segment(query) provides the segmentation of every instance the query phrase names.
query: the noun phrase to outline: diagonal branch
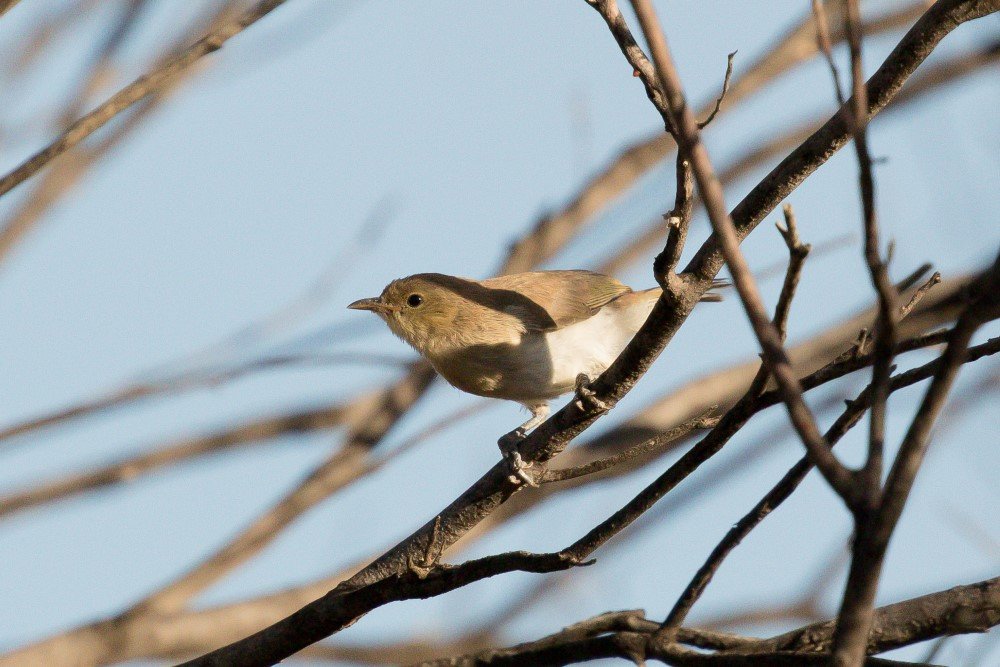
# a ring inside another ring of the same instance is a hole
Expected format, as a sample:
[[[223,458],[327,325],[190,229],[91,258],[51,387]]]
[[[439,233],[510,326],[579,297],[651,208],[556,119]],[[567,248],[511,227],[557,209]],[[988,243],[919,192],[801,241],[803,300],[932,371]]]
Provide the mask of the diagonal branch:
[[[863,475],[863,492],[867,499],[866,506],[876,503],[881,488],[888,380],[891,370],[893,349],[896,337],[896,292],[889,278],[886,264],[880,256],[879,231],[874,202],[874,181],[867,139],[867,93],[864,82],[861,58],[861,20],[858,0],[847,0],[847,32],[852,64],[852,92],[849,122],[852,128],[859,167],[859,186],[863,209],[865,258],[872,283],[878,297],[879,314],[875,330],[875,360],[872,379],[873,402],[869,425],[869,447]]]
[[[0,179],[0,198],[33,176],[55,159],[81,142],[131,106],[167,86],[179,75],[205,56],[219,49],[229,40],[283,4],[286,0],[262,0],[239,17],[219,26],[187,48],[152,71],[142,76],[123,88],[94,110],[80,118],[66,129],[60,136]],[[22,227],[0,229],[0,259],[6,254],[26,230]]]
[[[792,423],[813,459],[829,483],[846,499],[851,499],[854,493],[851,474],[833,455],[824,441],[813,416],[802,396],[802,391],[776,328],[770,321],[748,265],[739,248],[740,241],[732,219],[727,211],[721,187],[701,139],[696,119],[686,104],[680,80],[655,13],[649,0],[633,0],[633,5],[651,49],[661,85],[666,94],[674,120],[680,150],[690,156],[696,181],[715,234],[737,290],[763,351],[764,361],[782,392]]]
[[[538,220],[531,234],[513,247],[506,269],[511,272],[525,271],[548,260],[583,226],[594,219],[613,201],[621,196],[641,178],[675,150],[675,143],[669,135],[659,132],[653,136],[629,146],[616,156],[600,173],[586,183],[563,208]],[[799,22],[773,44],[742,73],[735,76],[726,98],[728,103],[723,112],[762,90],[785,74],[814,57],[817,52],[813,18],[806,13]],[[864,26],[867,34],[882,34],[909,26],[925,12],[924,0],[918,0],[900,9],[874,18]],[[698,108],[698,116],[709,114],[713,107],[714,100]],[[833,39],[839,42],[845,37],[839,22],[833,32]],[[655,235],[656,246],[662,243],[662,229],[658,226]]]
[[[864,651],[865,638],[872,621],[872,611],[879,578],[887,548],[929,444],[930,431],[942,409],[959,371],[970,351],[969,345],[973,335],[981,325],[1000,312],[1000,254],[992,265],[972,286],[967,306],[948,336],[947,346],[938,361],[938,367],[901,445],[888,477],[878,505],[870,511],[856,516],[853,556],[834,638],[832,664],[844,667],[856,664]]]
[[[729,530],[694,576],[678,599],[663,625],[665,630],[679,627],[694,604],[704,591],[725,559],[763,520],[788,499],[814,467],[809,458],[805,457],[795,464],[757,504]],[[847,407],[826,432],[824,437],[833,447],[852,428],[856,425],[873,402],[872,388],[870,384],[854,399],[847,402]],[[890,378],[888,389],[891,393],[913,385],[934,375],[941,366],[941,360],[936,360]],[[971,349],[964,361],[968,363],[1000,352],[1000,337]]]

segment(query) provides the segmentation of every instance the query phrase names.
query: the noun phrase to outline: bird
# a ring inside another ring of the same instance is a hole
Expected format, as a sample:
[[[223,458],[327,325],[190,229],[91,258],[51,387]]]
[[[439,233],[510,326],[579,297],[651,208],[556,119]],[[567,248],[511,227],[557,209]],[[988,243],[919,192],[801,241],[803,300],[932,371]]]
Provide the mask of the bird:
[[[587,270],[550,270],[508,274],[479,281],[437,273],[420,273],[391,281],[378,297],[355,300],[347,308],[375,312],[392,332],[420,353],[449,384],[471,394],[517,402],[529,410],[532,417],[498,440],[502,453],[516,455],[516,444],[549,416],[551,400],[573,391],[587,404],[599,403],[587,386],[614,361],[643,324],[663,291],[658,287],[636,291],[612,277]],[[721,295],[707,291],[701,301],[721,301]],[[724,286],[724,281],[714,281],[713,288]]]

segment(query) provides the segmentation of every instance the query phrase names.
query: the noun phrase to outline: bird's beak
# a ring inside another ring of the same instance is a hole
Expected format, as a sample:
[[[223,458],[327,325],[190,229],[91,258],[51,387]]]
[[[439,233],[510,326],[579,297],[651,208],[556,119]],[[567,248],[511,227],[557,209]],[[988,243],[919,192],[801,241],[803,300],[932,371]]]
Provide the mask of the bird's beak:
[[[385,314],[391,311],[392,309],[389,305],[384,303],[380,298],[366,298],[355,301],[347,306],[350,309],[371,311],[377,313]]]

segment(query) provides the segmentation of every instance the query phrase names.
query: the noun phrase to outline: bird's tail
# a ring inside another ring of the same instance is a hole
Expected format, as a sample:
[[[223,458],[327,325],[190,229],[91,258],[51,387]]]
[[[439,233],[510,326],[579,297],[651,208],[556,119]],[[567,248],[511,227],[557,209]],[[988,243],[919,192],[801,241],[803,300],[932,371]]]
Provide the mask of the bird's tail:
[[[634,301],[644,303],[646,307],[646,312],[644,318],[652,308],[654,303],[658,300],[662,291],[660,287],[656,287],[636,292],[631,292],[618,297],[619,300],[624,299],[630,302]],[[723,301],[723,295],[713,292],[716,290],[731,287],[731,282],[723,279],[714,279],[710,288],[699,299],[700,302],[719,302]]]
[[[723,296],[712,291],[729,287],[733,284],[725,279],[714,279],[711,286],[707,292],[703,294],[699,300],[701,302],[719,302],[723,301]]]

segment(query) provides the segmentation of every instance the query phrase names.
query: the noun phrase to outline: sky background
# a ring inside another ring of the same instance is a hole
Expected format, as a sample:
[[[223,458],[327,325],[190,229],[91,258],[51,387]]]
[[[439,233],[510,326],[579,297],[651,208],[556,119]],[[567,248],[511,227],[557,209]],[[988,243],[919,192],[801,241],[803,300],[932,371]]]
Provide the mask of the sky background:
[[[485,278],[540,215],[562,205],[625,146],[658,130],[658,117],[598,15],[581,0],[481,3],[293,0],[234,39],[50,213],[0,266],[0,425],[71,405],[194,359],[235,361],[278,349],[374,353],[408,361],[414,354],[370,316],[343,308],[355,298],[374,295],[391,279],[423,270]],[[295,485],[339,443],[340,430],[279,439],[142,477],[130,485],[23,512],[0,522],[0,647],[8,649],[120,610],[206,556]],[[873,123],[869,137],[877,165],[877,204],[884,237],[895,239],[895,277],[928,260],[947,278],[986,264],[1000,243],[1000,125],[996,120],[1000,83],[995,65]],[[219,604],[301,583],[383,550],[434,515],[497,460],[496,437],[524,420],[518,405],[498,404],[430,440],[306,515],[254,561],[203,594],[198,605]],[[787,418],[774,409],[760,416],[681,490],[696,490],[701,476],[728,465],[744,467],[722,487],[661,515],[639,538],[612,543],[595,554],[598,560],[510,627],[509,641],[526,640],[607,609],[640,608],[660,619],[719,538],[801,454],[801,444],[784,436],[750,459],[747,450]],[[152,448],[168,441],[285,410],[333,402],[392,381],[400,369],[387,363],[276,370],[34,433],[0,447],[0,494]],[[878,601],[886,603],[997,575],[1000,558],[997,411],[947,412],[891,547]],[[734,553],[692,613],[692,622],[794,595],[843,547],[850,533],[850,515],[814,475]],[[854,245],[808,260],[789,326],[792,343],[869,303],[870,289],[861,258],[855,157],[845,149],[791,195],[804,241],[816,244],[851,233]],[[802,0],[656,2],[690,99],[700,103],[718,94],[728,52],[737,50],[737,75],[809,7]],[[115,14],[106,2],[69,38],[55,42],[39,70],[26,79],[4,64],[3,124],[0,165],[4,174],[54,136],[49,119]],[[699,309],[646,378],[594,432],[606,429],[683,382],[756,353],[752,333],[735,298]],[[820,60],[802,66],[713,124],[704,136],[716,165],[725,165],[759,140],[834,109],[830,77]],[[666,466],[662,461],[637,474],[578,493],[565,493],[502,528],[455,559],[513,549],[556,550],[576,539],[634,495]],[[340,635],[346,641],[382,641],[432,633],[450,634],[487,619],[538,576],[514,574],[480,583],[432,600],[391,605],[374,612]],[[672,165],[655,169],[546,266],[585,268],[637,234],[673,201]],[[94,103],[144,71],[162,35],[179,33],[201,8],[180,0],[158,2],[124,47],[115,76]],[[235,332],[279,310],[324,277],[332,289],[316,310],[253,346],[220,345]],[[387,452],[442,415],[478,400],[440,383],[388,436]],[[8,55],[32,26],[63,3],[32,0],[0,19],[0,52]],[[980,48],[999,34],[996,16],[962,26],[947,38],[926,64]],[[754,268],[765,268],[786,255],[771,214],[744,246]],[[959,638],[938,658],[952,664],[1000,659],[996,639]],[[997,360],[964,368],[956,390],[987,386],[985,401],[997,402]],[[893,397],[889,441],[898,442],[925,385]],[[899,38],[897,33],[865,42],[865,69],[870,74]],[[651,256],[617,276],[637,288],[652,286]],[[760,170],[726,190],[730,207],[762,176]],[[816,395],[853,396],[865,373]],[[8,215],[31,189],[23,186],[0,201],[0,215]],[[857,462],[863,427],[844,442],[844,460]],[[686,259],[708,234],[700,213],[693,226]],[[877,15],[904,2],[867,2],[865,10]],[[835,613],[842,576],[825,599],[828,613]],[[781,279],[762,284],[772,305]],[[900,362],[904,369],[931,358],[917,353]],[[304,348],[298,338],[316,331],[327,332]]]

